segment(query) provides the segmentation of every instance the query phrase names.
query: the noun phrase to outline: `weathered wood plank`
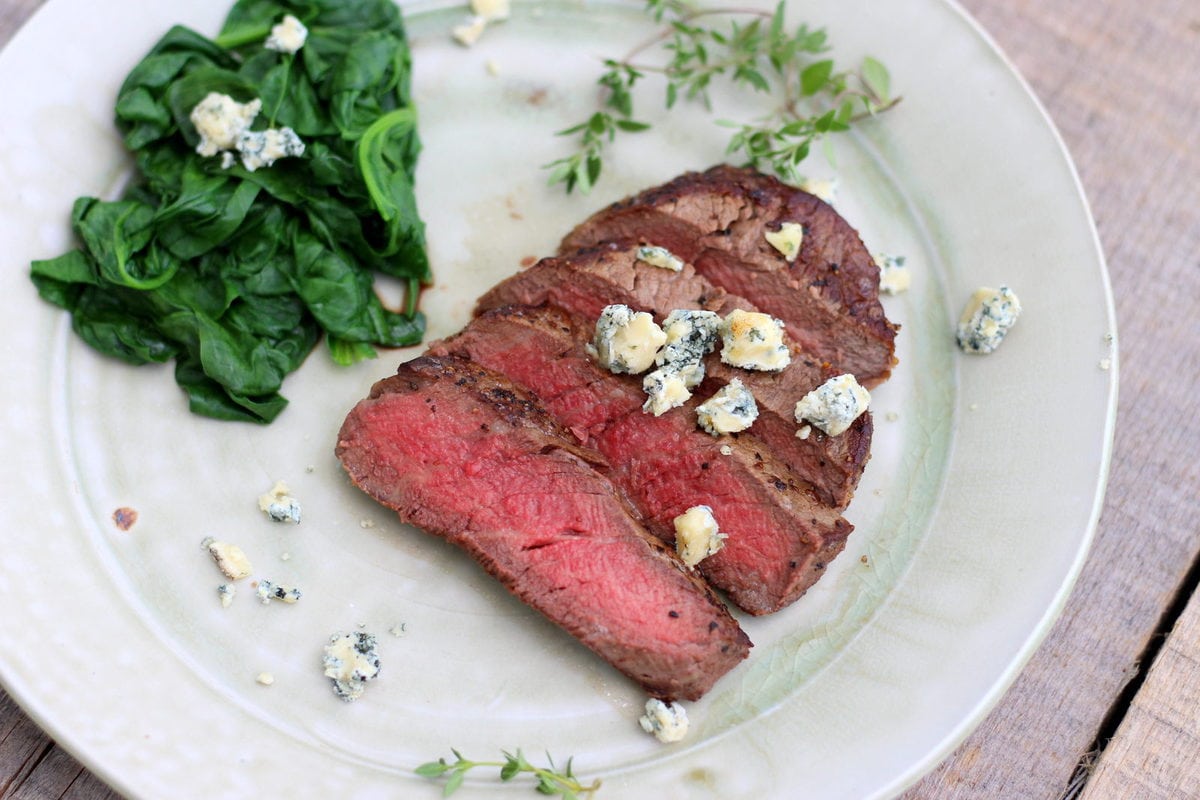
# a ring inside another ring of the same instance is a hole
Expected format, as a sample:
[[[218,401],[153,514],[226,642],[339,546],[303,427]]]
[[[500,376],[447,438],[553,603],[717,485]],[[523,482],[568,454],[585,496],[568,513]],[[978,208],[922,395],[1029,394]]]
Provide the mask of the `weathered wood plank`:
[[[1200,116],[1194,85],[1177,78],[1200,71],[1200,13],[1192,0],[1158,0],[1106,2],[963,0],[1025,74],[1059,127],[1072,153],[1091,201],[1110,266],[1119,317],[1122,388],[1115,452],[1107,499],[1094,550],[1062,619],[1002,702],[961,748],[907,794],[906,798],[1058,798],[1080,759],[1089,749],[1108,710],[1137,668],[1136,662],[1198,551],[1194,521],[1200,513],[1200,475],[1191,456],[1200,440],[1200,421],[1177,410],[1192,407],[1200,387],[1200,316],[1195,312],[1200,283],[1195,254],[1200,251],[1200,150],[1194,147]]]
[[[1150,670],[1142,687],[1113,738],[1102,754],[1080,800],[1183,798],[1200,798],[1200,631],[1200,594],[1194,594]]]

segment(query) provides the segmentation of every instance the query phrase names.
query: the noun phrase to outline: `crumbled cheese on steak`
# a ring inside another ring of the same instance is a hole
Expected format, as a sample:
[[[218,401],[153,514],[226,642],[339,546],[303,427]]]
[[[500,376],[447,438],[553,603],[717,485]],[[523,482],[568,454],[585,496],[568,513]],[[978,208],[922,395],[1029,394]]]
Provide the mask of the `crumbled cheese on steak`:
[[[870,394],[860,385],[852,374],[844,374],[830,379],[809,393],[795,405],[795,419],[797,423],[808,422],[831,436],[839,435],[847,430],[859,416],[869,409]]]
[[[710,398],[696,408],[698,425],[712,435],[740,432],[750,427],[757,418],[758,414],[757,404],[752,394],[743,384],[740,379],[734,378]]]
[[[783,222],[778,230],[774,231],[768,230],[764,232],[764,237],[768,243],[782,255],[789,262],[794,262],[798,255],[803,241],[804,231],[803,227],[800,223],[792,222]]]
[[[674,518],[673,523],[676,534],[675,544],[678,555],[689,567],[693,567],[705,558],[718,552],[723,546],[728,535],[721,533],[710,506],[698,505],[690,508],[684,513]]]
[[[723,344],[721,356],[723,362],[732,366],[761,371],[780,371],[790,363],[790,352],[782,338],[783,323],[767,314],[737,309],[727,315],[722,324],[721,333]]]
[[[642,409],[658,416],[670,409],[683,405],[691,396],[691,389],[698,385],[705,376],[704,357],[715,349],[721,318],[713,312],[693,310],[674,310],[663,322],[662,329],[666,336],[666,344],[656,352],[655,363],[660,366],[645,377],[643,387],[649,397]]]
[[[657,351],[666,341],[666,335],[648,312],[635,312],[626,305],[617,304],[607,306],[601,313],[597,321],[593,341],[589,351],[603,367],[615,373],[639,374],[646,371],[654,364]]]
[[[639,247],[636,252],[636,259],[649,265],[677,272],[681,271],[683,267],[683,261],[665,248],[651,245]]]
[[[957,343],[964,352],[976,354],[989,354],[997,348],[1014,325],[1022,309],[1018,296],[1003,284],[999,289],[983,287],[975,291],[963,310],[957,329]]]

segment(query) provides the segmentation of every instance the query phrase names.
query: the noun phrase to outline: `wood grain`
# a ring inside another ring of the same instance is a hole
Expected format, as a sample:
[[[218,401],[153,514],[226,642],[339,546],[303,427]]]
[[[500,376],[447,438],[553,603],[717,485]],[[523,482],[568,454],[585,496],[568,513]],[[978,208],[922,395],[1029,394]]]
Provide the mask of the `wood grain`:
[[[1108,798],[1200,798],[1200,771],[1196,767],[1196,758],[1200,750],[1200,595],[1193,595],[1112,740],[1105,749],[1080,800],[1104,800]]]
[[[1139,665],[1172,610],[1176,593],[1192,589],[1184,580],[1200,549],[1195,520],[1200,519],[1200,426],[1194,398],[1200,395],[1200,100],[1196,89],[1200,68],[1200,5],[1194,0],[1045,0],[962,0],[1018,66],[1057,124],[1077,164],[1108,257],[1118,311],[1122,385],[1116,444],[1108,494],[1094,549],[1061,620],[996,709],[951,757],[905,794],[906,799],[1021,798],[1056,800],[1068,789],[1079,762],[1107,732],[1105,722],[1124,718],[1084,790],[1084,800],[1112,797],[1163,798],[1200,796],[1200,728],[1197,665],[1200,661],[1200,602],[1194,597],[1152,664]],[[0,690],[0,800],[120,800],[116,795],[57,746]],[[0,0],[1,45],[43,0]],[[1121,691],[1140,667],[1150,672],[1128,709]]]

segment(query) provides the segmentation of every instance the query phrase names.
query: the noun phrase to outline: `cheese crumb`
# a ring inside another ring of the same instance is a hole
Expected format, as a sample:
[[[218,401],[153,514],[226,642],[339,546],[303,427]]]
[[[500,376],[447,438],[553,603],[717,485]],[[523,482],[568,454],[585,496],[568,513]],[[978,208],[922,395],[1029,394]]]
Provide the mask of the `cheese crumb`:
[[[781,253],[788,262],[794,262],[799,254],[803,240],[804,228],[800,223],[792,222],[784,222],[777,231],[764,231],[764,237],[771,246]]]
[[[251,173],[262,167],[270,167],[281,158],[303,156],[306,146],[292,128],[286,126],[278,129],[270,128],[260,131],[245,131],[238,138],[236,147],[241,156],[243,167]]]
[[[226,94],[211,92],[190,111],[189,118],[201,138],[195,151],[202,156],[215,156],[219,151],[235,149],[239,138],[249,128],[261,109],[261,100],[257,98],[245,104],[238,102]]]
[[[690,567],[694,567],[705,558],[721,550],[728,535],[720,532],[711,508],[707,504],[690,507],[684,514],[675,517],[673,521],[676,534],[675,547],[682,561]]]
[[[261,602],[265,605],[276,599],[288,604],[295,604],[302,596],[301,591],[297,588],[280,585],[264,579],[260,579],[256,588],[256,593]]]
[[[790,363],[790,351],[782,340],[783,323],[767,314],[737,309],[726,316],[722,323],[720,331],[723,343],[721,358],[723,362],[732,366],[761,371],[780,371]]]
[[[696,408],[698,425],[712,435],[740,432],[750,427],[757,418],[758,414],[757,404],[752,394],[743,384],[740,379],[734,378],[710,398]]]
[[[683,269],[684,262],[664,247],[650,245],[639,247],[636,252],[636,259],[649,265],[677,272]]]
[[[826,179],[811,179],[806,177],[800,182],[799,187],[802,190],[817,197],[828,204],[833,204],[836,197],[838,186],[838,182],[836,178]]]
[[[290,490],[287,484],[281,480],[276,482],[270,491],[260,496],[258,502],[260,510],[267,514],[273,521],[299,523],[301,518],[301,507],[299,501],[290,495]]]
[[[628,306],[617,304],[607,306],[601,313],[597,321],[593,341],[589,351],[597,360],[599,364],[614,373],[640,374],[653,366],[659,348],[665,344],[667,337],[648,312],[634,312]]]
[[[911,274],[906,265],[906,260],[904,256],[893,256],[880,253],[874,255],[874,261],[880,270],[880,282],[879,287],[881,292],[888,295],[896,295],[907,291],[911,284]]]
[[[275,679],[272,673],[268,672],[261,672],[256,676],[256,680],[260,685],[269,686],[273,684]]]
[[[236,586],[233,584],[222,584],[217,587],[217,590],[221,605],[224,609],[230,607],[236,594]]]
[[[377,678],[380,668],[380,661],[376,648],[376,640],[373,635],[363,632],[333,635],[324,649],[323,663],[325,676],[330,678],[333,682],[335,693],[346,702],[355,700],[363,694],[366,682]]]
[[[1022,309],[1018,296],[1003,284],[999,289],[984,287],[977,289],[968,301],[960,317],[956,336],[959,347],[966,353],[979,354],[990,354],[997,348],[1017,321]]]
[[[238,580],[248,577],[253,571],[251,564],[242,549],[236,545],[217,540],[211,537],[206,537],[202,542],[202,547],[208,551],[222,573],[232,580]]]
[[[660,742],[671,743],[680,741],[686,736],[688,729],[688,718],[685,708],[677,702],[672,702],[668,704],[657,698],[650,698],[645,705],[645,713],[639,720],[639,725],[645,732],[653,734]]]
[[[306,42],[308,31],[307,27],[295,16],[289,14],[284,16],[280,23],[272,27],[270,34],[264,44],[265,48],[287,54],[293,54],[302,48]]]
[[[868,410],[871,395],[860,385],[852,374],[844,374],[830,379],[809,393],[795,405],[795,419],[797,423],[809,422],[831,436],[839,435],[847,430],[857,418]]]

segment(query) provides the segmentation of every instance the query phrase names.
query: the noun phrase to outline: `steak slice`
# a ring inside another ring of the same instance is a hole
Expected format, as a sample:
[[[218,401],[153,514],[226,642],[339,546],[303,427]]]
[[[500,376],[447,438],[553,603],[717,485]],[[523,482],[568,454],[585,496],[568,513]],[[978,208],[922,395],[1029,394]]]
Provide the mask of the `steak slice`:
[[[606,242],[576,253],[543,260],[496,285],[477,301],[476,312],[507,305],[554,305],[593,323],[607,304],[620,303],[652,314],[660,321],[675,309],[704,309],[724,315],[735,309],[758,310],[749,300],[713,285],[686,263],[679,273],[637,262],[635,241]],[[750,432],[804,481],[810,483],[823,503],[844,510],[851,500],[869,458],[873,424],[869,413],[862,414],[845,433],[832,437],[814,428],[807,439],[796,438],[795,403],[835,373],[791,340],[792,362],[779,373],[747,371],[723,363],[715,352],[705,360],[707,379],[694,393],[697,398],[709,397],[736,377],[754,394],[760,413]],[[577,325],[577,333],[586,340],[592,333],[583,325]],[[785,328],[785,341],[789,341],[791,328]]]
[[[879,269],[855,230],[830,206],[814,196],[755,171],[722,165],[700,173],[689,173],[603,209],[577,227],[563,240],[559,253],[569,253],[607,240],[632,239],[667,248],[715,285],[746,298],[764,311],[787,322],[789,332],[804,350],[831,364],[836,373],[851,372],[866,387],[885,381],[894,365],[894,339],[897,327],[886,319],[878,297]],[[783,222],[799,222],[805,230],[798,258],[790,263],[764,237],[764,233],[778,230]]]
[[[596,454],[574,444],[533,397],[496,373],[461,359],[421,357],[400,366],[397,375],[378,382],[345,418],[335,451],[353,482],[404,520],[458,544],[511,591],[657,697],[696,700],[749,653],[750,641],[710,589],[636,522],[607,478],[595,469],[603,462]]]
[[[810,485],[798,480],[758,439],[748,435],[714,437],[697,429],[694,414],[681,410],[658,417],[642,412],[644,397],[638,377],[616,376],[597,366],[584,350],[584,325],[556,307],[501,307],[477,317],[460,333],[430,347],[431,354],[463,356],[505,374],[517,384],[536,392],[546,409],[581,441],[596,448],[612,465],[611,478],[638,508],[651,532],[669,542],[674,540],[673,519],[695,505],[709,505],[727,537],[724,548],[700,563],[699,571],[743,610],[756,615],[774,612],[798,598],[819,578],[827,564],[843,547],[851,526],[833,509],[821,503]]]

